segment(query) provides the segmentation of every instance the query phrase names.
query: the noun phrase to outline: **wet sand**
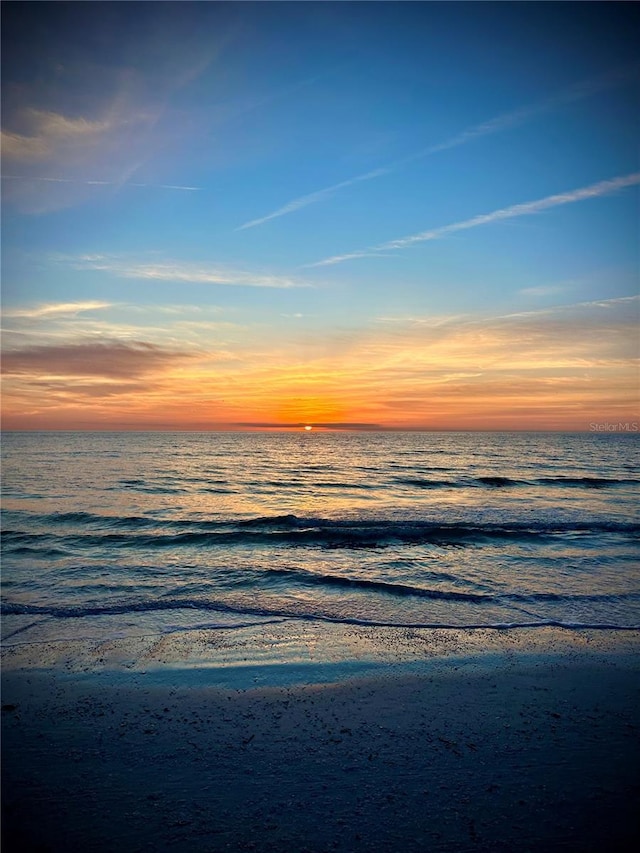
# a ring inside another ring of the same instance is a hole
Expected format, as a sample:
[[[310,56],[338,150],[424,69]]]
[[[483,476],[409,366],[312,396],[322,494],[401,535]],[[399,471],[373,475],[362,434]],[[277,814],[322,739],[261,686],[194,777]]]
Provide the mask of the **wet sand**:
[[[637,849],[640,796],[640,668],[637,636],[598,632],[577,636],[548,632],[545,638],[496,636],[492,653],[468,652],[477,640],[461,634],[457,647],[434,636],[410,662],[406,654],[380,660],[318,662],[216,667],[208,652],[208,665],[193,665],[193,644],[187,658],[166,646],[131,665],[131,640],[111,644],[107,659],[104,643],[62,654],[62,646],[32,644],[6,653],[3,683],[3,851],[314,851],[612,851]],[[360,645],[389,648],[391,636],[381,631],[359,634]]]

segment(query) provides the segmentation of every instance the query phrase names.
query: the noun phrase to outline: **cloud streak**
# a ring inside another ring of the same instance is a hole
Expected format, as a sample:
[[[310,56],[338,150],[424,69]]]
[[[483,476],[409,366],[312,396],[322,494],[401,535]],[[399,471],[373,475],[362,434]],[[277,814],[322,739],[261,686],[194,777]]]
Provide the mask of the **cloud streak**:
[[[3,310],[3,314],[7,318],[34,319],[50,318],[58,316],[76,315],[83,312],[101,310],[107,309],[112,307],[112,303],[94,300],[80,302],[56,303],[45,304],[29,307]]]
[[[120,278],[145,280],[181,282],[186,283],[285,289],[291,288],[310,287],[311,285],[291,277],[209,266],[196,266],[188,264],[170,263],[130,264],[100,255],[90,255],[70,260],[72,266],[77,269],[109,272]]]
[[[293,200],[282,207],[262,217],[250,221],[240,226],[237,231],[246,230],[300,209],[329,197],[339,190],[360,182],[368,181],[385,174],[392,170],[391,166],[371,171]]]
[[[308,267],[328,266],[384,251],[403,249],[418,243],[442,238],[450,234],[484,225],[541,212],[548,209],[610,194],[640,183],[640,171],[628,175],[598,182],[582,188],[567,192],[553,195],[533,201],[513,205],[465,220],[425,231],[409,236],[384,243],[366,250],[334,256],[311,264],[303,265]]]
[[[616,69],[598,77],[584,81],[562,90],[550,97],[470,127],[449,139],[394,161],[384,166],[297,198],[266,215],[249,221],[238,227],[236,231],[249,229],[329,198],[337,192],[350,186],[383,176],[421,159],[471,142],[479,138],[502,132],[522,125],[546,113],[565,105],[585,99],[614,86],[623,83],[638,73],[640,65],[634,65]]]
[[[638,73],[640,65],[636,64],[613,70],[603,75],[584,81],[561,90],[548,98],[528,105],[467,129],[445,141],[407,158],[406,162],[463,145],[476,139],[520,126],[539,116],[552,111],[562,106],[582,100],[622,83]]]
[[[47,376],[87,376],[122,379],[143,376],[172,366],[176,361],[193,357],[191,353],[172,351],[148,342],[134,341],[128,342],[113,340],[57,345],[37,345],[7,352],[3,356],[2,373],[10,375]]]
[[[2,131],[1,135],[3,155],[10,159],[25,161],[36,161],[48,158],[59,145],[82,142],[86,144],[91,138],[97,138],[114,129],[118,123],[111,119],[99,120],[90,120],[83,117],[70,118],[58,113],[26,107],[18,118],[28,128],[28,132]]]
[[[142,183],[126,181],[113,181],[63,178],[57,177],[37,176],[3,175],[2,180],[34,181],[50,183],[79,184],[87,186],[109,186],[126,187],[149,188],[174,190],[189,191],[201,191],[201,187],[177,185],[171,185],[148,183]]]

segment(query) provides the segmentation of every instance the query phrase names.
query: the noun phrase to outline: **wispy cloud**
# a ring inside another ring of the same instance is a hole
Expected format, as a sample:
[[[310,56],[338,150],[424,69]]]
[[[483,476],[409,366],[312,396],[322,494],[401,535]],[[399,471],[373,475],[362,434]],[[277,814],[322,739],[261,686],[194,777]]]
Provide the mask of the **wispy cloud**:
[[[169,123],[158,125],[163,107],[151,99],[145,104],[138,104],[125,87],[111,98],[95,104],[86,104],[83,113],[73,115],[21,105],[4,111],[2,137],[3,162],[6,172],[3,184],[4,202],[28,213],[49,213],[92,199],[98,187],[149,187],[166,190],[194,191],[200,188],[179,182],[169,183],[154,180],[135,182],[133,175],[179,131]],[[42,94],[36,86],[32,91],[26,91],[22,99],[42,100]]]
[[[192,358],[194,354],[170,350],[148,342],[134,341],[103,340],[96,342],[86,342],[58,345],[37,345],[7,352],[3,355],[2,372],[11,375],[50,376],[94,376],[123,379],[142,376],[169,367],[178,360]]]
[[[367,250],[331,256],[322,260],[307,264],[301,265],[301,269],[333,265],[349,260],[357,259],[365,257],[383,257],[376,251],[376,247],[372,247],[371,249]]]
[[[43,304],[31,307],[26,307],[4,310],[3,313],[6,318],[37,319],[70,315],[74,316],[80,313],[106,309],[112,307],[112,303],[101,301],[92,300],[81,302],[51,303]]]
[[[537,213],[547,209],[609,194],[633,185],[640,183],[640,172],[599,182],[583,188],[563,193],[551,195],[542,199],[510,206],[466,220],[382,244],[378,247],[383,250],[403,248],[417,242],[436,239],[458,231],[517,217]]]
[[[636,64],[618,68],[599,76],[573,85],[563,89],[548,98],[535,102],[513,111],[496,117],[486,122],[468,128],[449,139],[410,156],[407,161],[454,148],[480,138],[520,126],[538,117],[561,107],[593,96],[598,93],[623,83],[639,73],[640,65]]]
[[[111,118],[100,120],[92,120],[82,117],[72,118],[50,111],[26,108],[19,115],[20,123],[26,128],[26,132],[2,131],[1,136],[3,156],[11,160],[30,161],[42,160],[50,157],[58,146],[81,141],[85,143],[92,138],[96,138],[113,129],[119,123]]]
[[[77,269],[102,271],[110,273],[120,278],[146,280],[182,282],[231,286],[239,286],[265,288],[290,288],[311,287],[308,283],[286,276],[209,266],[198,266],[176,262],[166,263],[149,263],[145,264],[131,263],[98,255],[89,255],[78,258],[64,259]]]
[[[487,121],[470,127],[442,142],[425,148],[394,161],[384,166],[297,198],[266,215],[249,221],[238,227],[238,231],[252,228],[329,198],[337,192],[350,186],[386,175],[404,166],[437,153],[469,143],[479,138],[502,132],[522,125],[538,117],[565,105],[585,99],[614,86],[622,83],[639,73],[640,65],[635,64],[612,70],[605,74],[573,85],[561,90],[550,97],[496,117]],[[347,254],[344,259],[356,256]]]
[[[518,291],[520,295],[528,297],[543,297],[556,295],[567,290],[567,286],[555,285],[541,285],[522,289]]]
[[[640,305],[640,295],[627,296],[558,305],[494,316],[496,322],[524,319],[529,320],[544,318],[566,318],[575,326],[579,326],[581,322],[588,326],[590,316],[604,318],[603,310],[615,315],[616,322],[623,325],[635,322],[635,315]],[[474,319],[473,323],[483,323],[484,319]]]
[[[247,114],[279,101],[285,99],[298,92],[340,72],[346,64],[342,63],[331,68],[299,80],[288,86],[269,92],[245,102],[234,105],[225,118],[225,123],[241,118]]]
[[[417,243],[439,239],[456,232],[536,213],[555,207],[609,194],[640,183],[640,172],[591,184],[586,187],[550,196],[537,200],[514,205],[454,223],[381,244],[363,251],[333,256],[305,266],[310,267],[333,265],[347,260],[361,257],[381,251],[403,249]]]
[[[74,184],[79,184],[89,186],[107,186],[149,188],[189,191],[200,191],[202,187],[146,183],[142,183],[126,181],[113,181],[63,178],[59,177],[37,176],[7,175],[3,175],[2,180],[33,181],[51,183]]]
[[[391,170],[391,166],[371,171],[293,200],[282,207],[262,217],[249,221],[235,230],[243,230],[257,226],[271,220],[293,212],[330,196],[339,190],[360,182],[367,181],[385,174]]]

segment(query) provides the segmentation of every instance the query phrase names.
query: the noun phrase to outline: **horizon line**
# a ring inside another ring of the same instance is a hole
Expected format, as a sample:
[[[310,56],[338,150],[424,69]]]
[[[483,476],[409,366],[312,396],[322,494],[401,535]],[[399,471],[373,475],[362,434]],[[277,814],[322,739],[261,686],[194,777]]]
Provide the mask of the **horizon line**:
[[[286,431],[308,433],[305,427],[310,426],[319,432],[411,432],[438,433],[442,432],[479,433],[513,432],[524,433],[576,433],[632,435],[640,435],[640,419],[636,421],[615,421],[589,422],[585,428],[551,427],[434,427],[421,426],[413,427],[389,426],[345,426],[310,423],[291,424],[267,426],[243,427],[220,426],[216,427],[126,427],[84,427],[80,428],[62,427],[33,427],[25,428],[13,427],[0,429],[0,434],[13,433],[25,433],[54,432],[67,433],[76,432],[99,433],[174,433],[178,432],[193,433],[232,433],[281,432]],[[593,428],[591,424],[599,427],[608,426],[614,429]]]

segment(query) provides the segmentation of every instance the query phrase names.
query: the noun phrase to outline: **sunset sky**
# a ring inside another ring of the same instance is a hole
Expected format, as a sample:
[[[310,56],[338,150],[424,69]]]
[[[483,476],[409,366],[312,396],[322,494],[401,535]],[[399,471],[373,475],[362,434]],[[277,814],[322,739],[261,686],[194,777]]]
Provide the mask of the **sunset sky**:
[[[639,117],[638,6],[631,3],[46,3],[2,3],[3,421],[5,429],[220,429],[320,425],[354,428],[495,429],[588,429],[591,422],[638,421]]]

